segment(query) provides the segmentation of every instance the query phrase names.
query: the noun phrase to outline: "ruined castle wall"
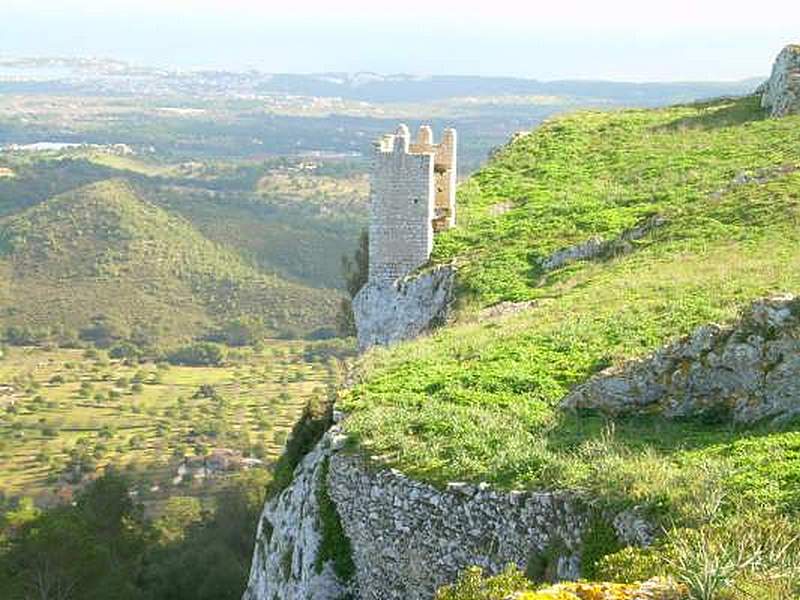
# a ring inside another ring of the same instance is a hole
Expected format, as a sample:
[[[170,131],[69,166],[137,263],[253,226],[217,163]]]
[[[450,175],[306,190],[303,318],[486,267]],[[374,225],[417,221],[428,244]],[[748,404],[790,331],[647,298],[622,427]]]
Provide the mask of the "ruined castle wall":
[[[268,502],[260,520],[250,578],[243,600],[338,600],[349,597],[360,600],[430,600],[438,587],[453,582],[464,568],[478,564],[491,573],[498,573],[511,562],[523,570],[533,561],[545,560],[549,573],[566,580],[580,577],[582,542],[592,531],[592,522],[600,517],[613,528],[621,544],[647,546],[653,541],[653,528],[636,509],[600,513],[577,494],[566,492],[498,491],[485,484],[450,483],[444,490],[414,480],[397,471],[375,467],[347,449],[346,436],[341,423],[332,427],[295,470],[293,481],[282,493]],[[346,582],[337,577],[332,561],[320,556],[324,536],[319,499],[322,489],[334,503],[345,535],[350,540],[354,571]]]
[[[369,278],[371,282],[391,282],[413,271],[428,261],[433,247],[434,183],[434,158],[432,153],[410,153],[408,130],[402,126],[397,135],[385,137],[376,150],[371,190],[371,212],[369,236],[370,247]]]
[[[443,231],[455,225],[455,196],[457,176],[456,133],[454,129],[445,129],[442,141],[438,144],[433,143],[433,134],[430,126],[421,126],[417,138],[409,147],[409,151],[413,153],[432,153],[434,157],[434,205],[433,226],[434,232]]]
[[[446,129],[442,141],[436,148],[434,159],[435,191],[435,214],[433,227],[436,232],[455,226],[456,208],[455,197],[457,179],[456,132],[452,129]]]
[[[413,338],[443,322],[449,313],[454,279],[454,269],[446,267],[408,277],[428,262],[433,249],[434,233],[450,227],[455,223],[456,135],[455,130],[445,130],[441,143],[435,145],[431,128],[423,125],[413,141],[406,126],[402,124],[395,134],[384,135],[376,145],[371,186],[371,211],[369,235],[369,279],[353,300],[353,311],[361,349]]]

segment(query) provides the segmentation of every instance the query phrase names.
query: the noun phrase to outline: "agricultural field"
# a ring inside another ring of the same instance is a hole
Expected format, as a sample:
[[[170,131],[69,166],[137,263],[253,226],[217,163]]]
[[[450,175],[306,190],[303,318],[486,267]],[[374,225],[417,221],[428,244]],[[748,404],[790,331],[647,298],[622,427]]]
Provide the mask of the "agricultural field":
[[[8,347],[0,363],[0,494],[33,496],[43,506],[70,499],[77,488],[111,464],[133,479],[137,496],[152,508],[172,495],[207,497],[231,473],[247,468],[266,468],[278,457],[290,431],[309,399],[326,395],[326,388],[336,382],[336,354],[342,350],[332,344],[269,340],[263,348],[231,350],[223,367],[187,367],[158,363],[129,364],[108,358],[103,351],[30,347]]]
[[[158,161],[143,159],[135,156],[123,155],[112,152],[99,150],[93,150],[88,152],[72,153],[78,157],[82,156],[88,161],[102,167],[150,177],[190,176],[194,171],[193,166],[197,163],[164,164]]]

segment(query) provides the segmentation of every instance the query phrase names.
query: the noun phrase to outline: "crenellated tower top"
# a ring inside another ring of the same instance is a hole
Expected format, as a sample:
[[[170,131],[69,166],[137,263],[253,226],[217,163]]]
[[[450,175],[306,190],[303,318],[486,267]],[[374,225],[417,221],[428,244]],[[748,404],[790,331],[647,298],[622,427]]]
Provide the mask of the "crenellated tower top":
[[[455,202],[457,146],[456,130],[445,129],[441,143],[435,144],[431,127],[426,125],[420,127],[416,139],[412,141],[408,127],[403,124],[392,134],[386,134],[376,141],[371,190],[370,246],[370,270],[369,277],[371,281],[391,282],[406,275],[427,262],[432,251],[434,233],[448,229],[455,224],[456,207]]]

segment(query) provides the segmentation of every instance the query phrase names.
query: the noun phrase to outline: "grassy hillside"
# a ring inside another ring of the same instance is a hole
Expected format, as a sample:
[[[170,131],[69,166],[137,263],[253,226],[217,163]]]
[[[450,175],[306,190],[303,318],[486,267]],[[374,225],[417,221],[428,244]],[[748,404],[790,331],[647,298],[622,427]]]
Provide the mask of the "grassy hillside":
[[[119,338],[135,335],[170,341],[198,336],[242,315],[261,319],[272,332],[306,332],[331,323],[336,298],[327,292],[298,285],[259,272],[234,253],[204,237],[186,221],[142,200],[131,186],[119,180],[107,180],[63,194],[0,221],[0,271],[4,274],[0,295],[0,323],[48,331],[67,338],[103,320],[119,331]]]
[[[695,420],[671,421],[658,417],[619,419],[611,423],[594,414],[568,415],[556,409],[559,401],[575,385],[601,369],[647,353],[709,321],[728,322],[753,299],[776,291],[800,293],[800,117],[765,121],[754,97],[656,110],[577,114],[549,122],[508,146],[459,190],[460,225],[437,239],[435,258],[461,266],[458,322],[428,338],[371,353],[363,360],[360,382],[342,400],[350,433],[378,460],[436,484],[454,480],[488,481],[502,487],[582,489],[604,503],[645,506],[660,522],[704,527],[710,510],[714,519],[751,518],[750,526],[800,513],[800,422],[743,429]],[[600,258],[573,262],[547,273],[542,264],[551,253],[596,237],[609,242],[657,215],[663,225],[626,244],[610,244]],[[480,309],[503,300],[535,300],[533,308],[513,316],[482,319]],[[722,531],[737,531],[728,520]]]

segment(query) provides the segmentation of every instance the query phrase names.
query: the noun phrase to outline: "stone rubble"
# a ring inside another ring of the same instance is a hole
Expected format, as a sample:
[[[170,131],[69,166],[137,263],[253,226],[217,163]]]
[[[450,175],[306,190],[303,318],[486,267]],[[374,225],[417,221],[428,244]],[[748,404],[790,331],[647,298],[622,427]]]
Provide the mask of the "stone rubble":
[[[712,193],[709,197],[713,200],[717,200],[737,188],[745,185],[754,184],[762,185],[796,172],[800,169],[800,165],[788,164],[778,166],[759,169],[752,173],[744,171],[739,173],[723,188]]]
[[[486,307],[479,312],[479,318],[483,319],[487,319],[510,316],[530,309],[537,305],[537,301],[523,301],[517,302],[503,301],[496,304]]]

